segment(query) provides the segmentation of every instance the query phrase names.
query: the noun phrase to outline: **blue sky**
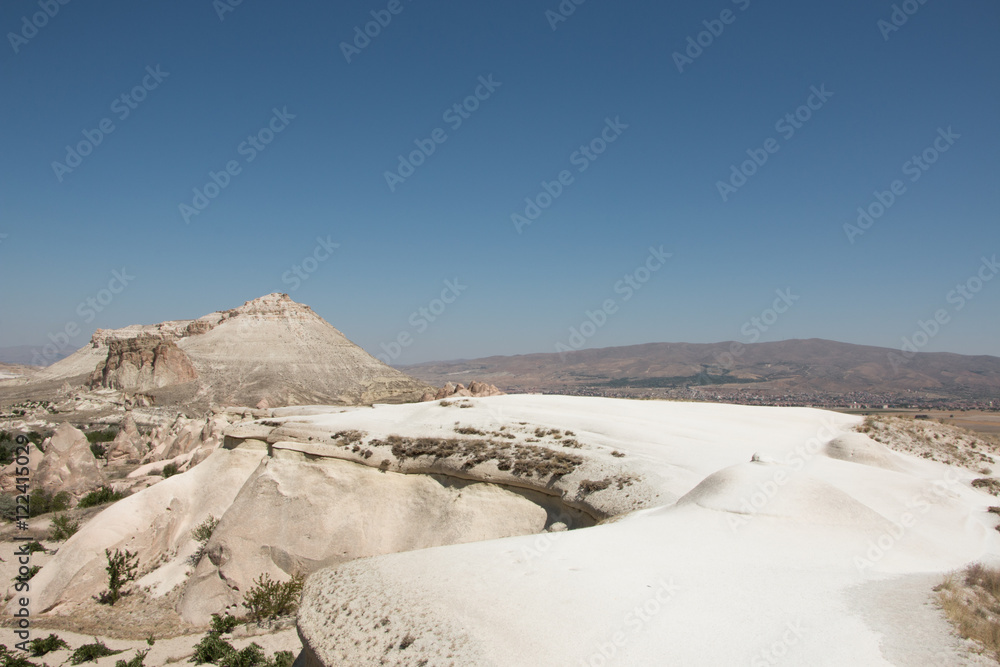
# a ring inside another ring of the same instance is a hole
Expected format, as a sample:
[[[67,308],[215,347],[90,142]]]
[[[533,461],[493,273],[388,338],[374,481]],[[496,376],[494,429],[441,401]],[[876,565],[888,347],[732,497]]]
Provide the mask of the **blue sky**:
[[[762,2],[585,2],[557,21],[560,2],[459,3],[409,0],[344,3],[184,2],[15,2],[0,7],[0,118],[0,345],[43,345],[70,325],[72,349],[86,343],[92,329],[196,317],[276,290],[310,306],[364,348],[400,364],[431,360],[663,341],[707,342],[824,338],[897,348],[927,325],[919,350],[1000,355],[1000,283],[987,260],[1000,251],[998,224],[1000,6],[986,0],[830,3]],[[895,180],[899,194],[867,228],[851,230],[861,207],[877,212]],[[530,225],[511,221],[540,195],[546,207]],[[420,149],[435,148],[400,178],[399,157]],[[777,318],[770,312],[779,289],[796,297]],[[648,266],[650,248],[672,255]],[[926,151],[933,164],[909,163]],[[79,163],[66,152],[83,144]]]

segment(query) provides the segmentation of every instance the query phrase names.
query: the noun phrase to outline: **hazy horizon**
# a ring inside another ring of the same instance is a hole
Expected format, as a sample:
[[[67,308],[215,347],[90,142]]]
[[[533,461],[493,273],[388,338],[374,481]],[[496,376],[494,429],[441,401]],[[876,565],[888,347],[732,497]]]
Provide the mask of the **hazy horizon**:
[[[219,1],[183,5],[113,2],[94,5],[37,1],[0,6],[0,74],[4,82],[0,208],[0,347],[58,345],[65,354],[86,344],[93,329],[194,318],[273,292],[290,293],[376,357],[404,339],[393,365],[661,342],[756,342],[816,338],[897,349],[915,337],[919,351],[1000,356],[1000,304],[998,206],[1000,7],[984,0],[810,5],[732,0],[620,6],[591,2],[426,5],[402,0],[347,6],[312,3],[284,6]]]

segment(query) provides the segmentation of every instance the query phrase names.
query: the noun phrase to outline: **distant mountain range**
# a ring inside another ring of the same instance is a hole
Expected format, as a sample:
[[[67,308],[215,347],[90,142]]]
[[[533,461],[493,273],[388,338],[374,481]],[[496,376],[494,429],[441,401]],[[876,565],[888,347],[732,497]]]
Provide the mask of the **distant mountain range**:
[[[909,394],[930,399],[963,400],[989,400],[1000,398],[1000,357],[921,352],[908,358],[897,350],[814,339],[749,344],[727,343],[705,344],[659,343],[568,352],[489,357],[480,359],[425,363],[400,367],[405,372],[435,386],[448,382],[467,382],[472,379],[488,382],[507,392],[579,393],[613,395],[669,395],[749,391],[773,396],[787,394]]]

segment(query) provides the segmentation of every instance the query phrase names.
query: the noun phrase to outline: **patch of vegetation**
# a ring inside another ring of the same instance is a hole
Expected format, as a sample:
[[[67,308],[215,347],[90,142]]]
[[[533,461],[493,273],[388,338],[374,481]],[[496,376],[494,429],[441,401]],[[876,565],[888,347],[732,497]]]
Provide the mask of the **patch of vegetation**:
[[[474,427],[457,427],[453,430],[459,434],[470,435],[486,435],[484,432]]]
[[[57,514],[52,517],[52,526],[51,539],[54,541],[63,541],[68,539],[77,532],[80,526],[80,521],[72,521],[66,514]]]
[[[190,556],[189,563],[193,566],[197,566],[204,555],[207,544],[220,520],[210,514],[207,518],[192,531],[192,538],[199,543],[199,548]]]
[[[68,492],[64,491],[53,494],[40,488],[36,488],[31,492],[29,500],[29,508],[30,516],[33,517],[52,512],[58,512],[68,510],[73,498]]]
[[[621,458],[625,457],[625,453],[622,452],[617,450],[613,450],[611,453],[612,456],[617,458]]]
[[[274,581],[266,573],[259,576],[245,596],[243,604],[248,610],[248,616],[252,621],[259,622],[289,615],[296,611],[305,579],[304,575],[298,574],[287,581],[282,582]]]
[[[194,654],[188,661],[197,664],[211,663],[221,667],[291,667],[294,661],[294,655],[289,651],[279,651],[269,660],[263,648],[256,643],[252,643],[243,649],[238,651],[228,642],[223,639],[216,633],[210,632],[196,645]]]
[[[1000,438],[994,435],[973,432],[963,428],[933,421],[891,416],[869,416],[857,427],[857,431],[894,450],[918,456],[926,459],[963,467],[987,476],[994,465],[993,457],[1000,456]]]
[[[50,634],[45,638],[36,638],[30,641],[29,648],[30,654],[34,657],[39,657],[43,656],[47,653],[69,648],[69,644],[55,634]]]
[[[408,633],[401,641],[399,645],[399,650],[404,650],[414,643],[416,640],[412,635]]]
[[[343,445],[360,444],[366,436],[366,433],[358,430],[343,430],[332,435],[331,438],[340,441],[337,443]]]
[[[235,629],[239,622],[237,618],[227,612],[223,615],[217,614],[212,614],[211,619],[212,632],[220,635],[230,633]]]
[[[192,538],[199,542],[206,543],[211,537],[220,520],[209,514],[207,518],[192,531]]]
[[[28,660],[24,653],[18,650],[10,651],[5,644],[0,644],[0,666],[7,667],[40,667],[36,664]]]
[[[105,458],[108,449],[106,445],[102,443],[96,442],[92,442],[90,445],[91,452],[95,459],[100,459]]]
[[[160,473],[165,479],[170,477],[179,473],[178,466],[174,463],[169,463],[161,469]]]
[[[22,546],[22,550],[26,548],[28,553],[31,554],[46,551],[45,547],[39,542],[36,540],[28,543]]]
[[[68,660],[71,665],[78,665],[87,662],[95,662],[100,658],[119,654],[123,652],[122,650],[115,650],[109,649],[103,642],[97,641],[95,643],[87,644],[81,646],[75,650]]]
[[[12,580],[13,583],[23,583],[29,581],[40,571],[41,567],[42,566],[34,565],[29,567],[27,574],[19,575],[15,576]]]
[[[149,651],[149,649],[142,651],[136,651],[136,653],[131,660],[117,660],[115,667],[144,667],[144,660]]]
[[[4,520],[14,522],[17,518],[17,504],[15,495],[7,494],[2,494],[0,497],[0,515]]]
[[[435,460],[455,458],[460,460],[462,469],[468,470],[487,461],[495,461],[499,470],[510,471],[516,476],[558,477],[572,472],[584,462],[581,457],[536,446],[488,440],[428,438],[406,438],[391,434],[386,440],[371,440],[371,446],[389,446],[393,454],[400,460],[431,457]]]
[[[118,434],[119,428],[116,426],[111,426],[103,429],[90,431],[85,434],[89,443],[101,443],[114,441]]]
[[[579,483],[579,492],[581,496],[597,492],[608,488],[611,484],[612,480],[608,479],[598,481],[586,480]]]
[[[565,447],[569,448],[578,449],[582,448],[582,444],[573,438],[569,438],[561,440],[560,444]]]
[[[113,553],[109,550],[105,549],[106,556],[108,564],[106,568],[109,577],[108,590],[100,594],[99,602],[113,606],[123,595],[121,591],[125,584],[135,580],[138,567],[138,553],[116,549]]]
[[[1000,495],[1000,480],[993,478],[978,478],[971,482],[972,486],[976,488],[980,488],[993,495]]]
[[[938,594],[938,600],[946,615],[961,636],[975,641],[995,660],[1000,661],[1000,569],[987,567],[977,563],[967,567],[964,572],[964,576],[950,575],[935,590]]]
[[[126,497],[126,494],[105,485],[85,495],[79,502],[77,508],[84,508],[93,507],[118,501]]]
[[[196,664],[202,664],[206,663],[217,664],[222,659],[231,653],[235,652],[235,648],[216,633],[209,632],[195,647],[195,652],[189,661]]]

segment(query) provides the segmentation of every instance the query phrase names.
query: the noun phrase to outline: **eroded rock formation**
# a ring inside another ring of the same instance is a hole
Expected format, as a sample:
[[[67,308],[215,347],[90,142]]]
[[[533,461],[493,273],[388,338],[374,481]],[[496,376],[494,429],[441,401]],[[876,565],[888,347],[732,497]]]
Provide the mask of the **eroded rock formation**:
[[[144,335],[134,338],[110,341],[107,358],[103,364],[98,366],[91,377],[90,386],[122,390],[129,392],[143,392],[168,386],[182,384],[196,380],[198,374],[192,362],[173,340]]]

